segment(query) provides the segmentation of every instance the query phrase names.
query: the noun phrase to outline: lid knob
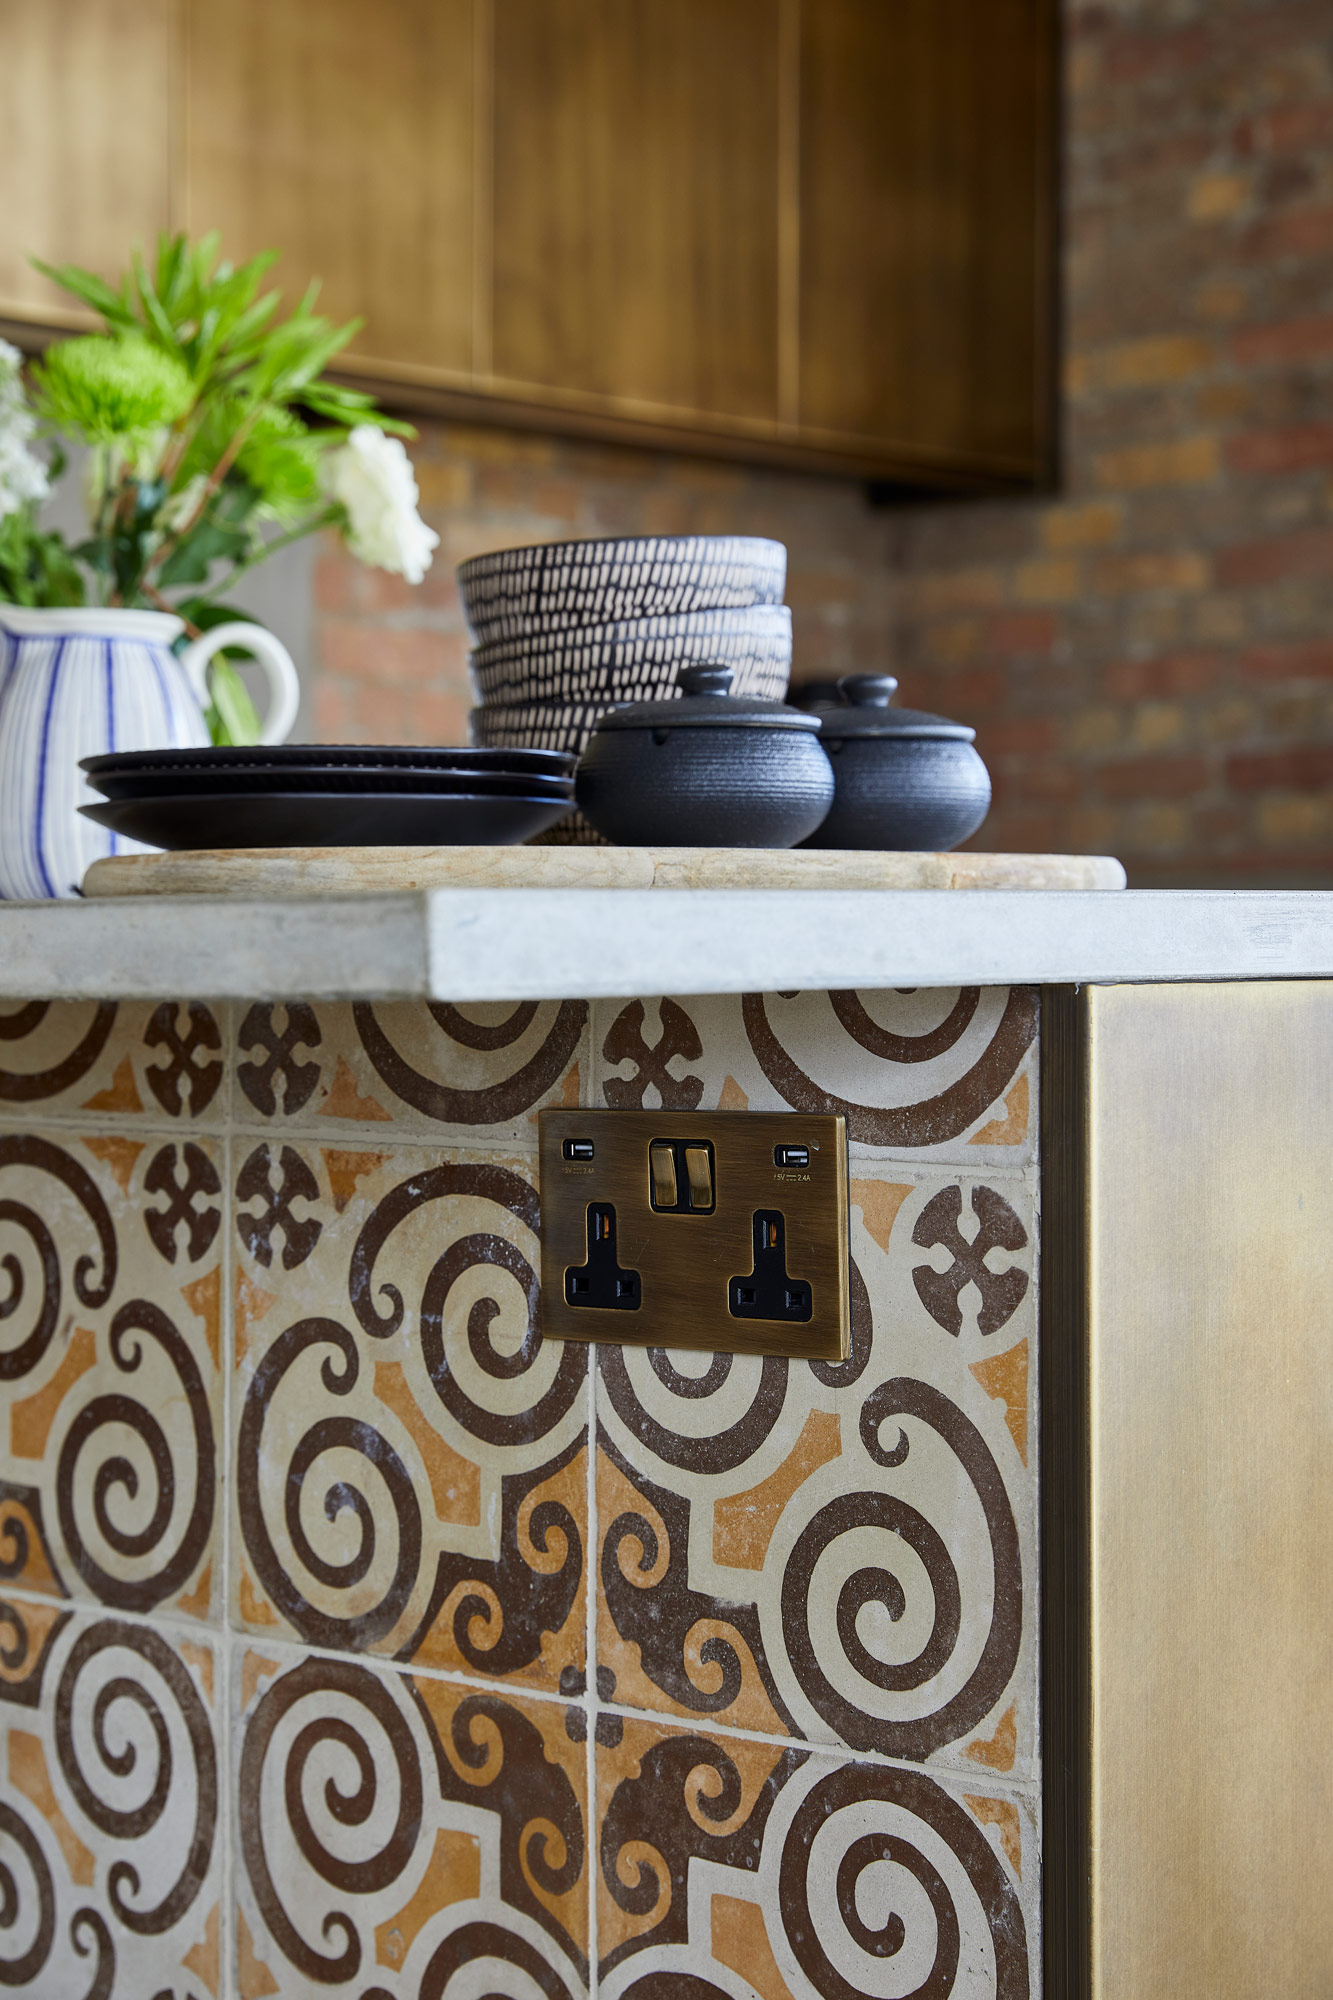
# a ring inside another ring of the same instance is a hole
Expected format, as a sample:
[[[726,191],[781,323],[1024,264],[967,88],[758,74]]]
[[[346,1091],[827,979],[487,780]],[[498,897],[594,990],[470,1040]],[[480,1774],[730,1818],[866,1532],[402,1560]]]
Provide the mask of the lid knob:
[[[725,697],[729,695],[734,675],[731,666],[714,663],[701,663],[683,667],[677,674],[677,684],[682,694],[688,697],[701,696]]]
[[[860,708],[887,708],[898,685],[896,678],[887,675],[861,674],[840,677],[836,685],[843,703]]]

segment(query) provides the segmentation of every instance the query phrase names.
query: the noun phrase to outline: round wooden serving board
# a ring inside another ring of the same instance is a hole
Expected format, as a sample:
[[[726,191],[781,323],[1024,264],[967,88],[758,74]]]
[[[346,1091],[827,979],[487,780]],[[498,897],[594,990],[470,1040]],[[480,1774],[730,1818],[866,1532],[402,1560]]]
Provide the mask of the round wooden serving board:
[[[98,898],[152,895],[278,897],[398,892],[439,888],[579,888],[908,890],[912,889],[1113,891],[1125,888],[1125,870],[1113,857],[1065,855],[688,848],[645,848],[519,845],[501,846],[185,851],[111,857],[94,863],[83,880],[83,895]]]

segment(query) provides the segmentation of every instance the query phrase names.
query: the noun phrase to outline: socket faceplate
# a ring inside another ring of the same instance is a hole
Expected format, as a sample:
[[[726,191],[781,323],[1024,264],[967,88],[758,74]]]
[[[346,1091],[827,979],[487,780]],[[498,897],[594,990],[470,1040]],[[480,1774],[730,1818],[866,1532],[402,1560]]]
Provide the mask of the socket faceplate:
[[[543,1331],[548,1338],[773,1355],[833,1362],[850,1352],[846,1121],[835,1115],[558,1109],[540,1112]],[[656,1183],[650,1150],[656,1144],[675,1148],[681,1206],[664,1210],[661,1154]],[[699,1171],[699,1148],[711,1151],[713,1206],[690,1206],[689,1173]],[[615,1273],[638,1278],[613,1308],[578,1301],[616,1297]],[[782,1148],[808,1148],[808,1165],[779,1165]],[[747,1297],[788,1316],[758,1318]]]

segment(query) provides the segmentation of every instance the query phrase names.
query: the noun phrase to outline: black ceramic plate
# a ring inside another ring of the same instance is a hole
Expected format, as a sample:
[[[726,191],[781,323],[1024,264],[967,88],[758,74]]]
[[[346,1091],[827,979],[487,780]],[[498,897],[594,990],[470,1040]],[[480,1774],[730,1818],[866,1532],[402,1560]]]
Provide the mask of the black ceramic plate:
[[[212,770],[141,771],[91,776],[89,783],[107,799],[118,801],[143,800],[191,795],[203,799],[255,794],[334,793],[560,798],[572,801],[573,779],[530,773],[498,773],[492,768],[443,772],[402,766],[388,771],[365,771],[323,766],[277,769],[255,766],[242,771]]]
[[[479,769],[494,766],[497,771],[562,776],[572,774],[574,759],[565,753],[546,749],[482,748],[471,746],[398,746],[306,744],[296,745],[229,747],[186,747],[117,751],[83,759],[80,767],[92,777],[135,771],[236,771],[258,766],[279,767],[343,766],[353,769],[380,770],[403,766],[431,770]]]
[[[491,797],[468,795],[301,792],[235,794],[224,797],[192,795],[106,802],[80,808],[84,815],[124,837],[158,849],[185,850],[302,847],[479,845],[520,843],[547,829],[570,810],[567,798]]]

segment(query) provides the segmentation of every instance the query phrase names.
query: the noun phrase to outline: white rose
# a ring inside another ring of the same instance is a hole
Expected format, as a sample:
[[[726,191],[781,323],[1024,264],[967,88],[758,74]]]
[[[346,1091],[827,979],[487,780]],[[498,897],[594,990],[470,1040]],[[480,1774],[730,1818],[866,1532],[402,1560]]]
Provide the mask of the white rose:
[[[329,453],[324,460],[323,477],[326,493],[346,510],[348,524],[345,538],[354,555],[366,563],[404,576],[411,584],[420,583],[440,538],[421,520],[417,510],[418,490],[410,461],[400,439],[388,436],[373,425],[359,425],[351,431],[345,444]]]
[[[29,502],[45,500],[49,491],[49,481],[45,465],[28,447],[36,428],[36,420],[25,399],[21,377],[22,355],[15,347],[0,339],[0,519],[16,511]]]

